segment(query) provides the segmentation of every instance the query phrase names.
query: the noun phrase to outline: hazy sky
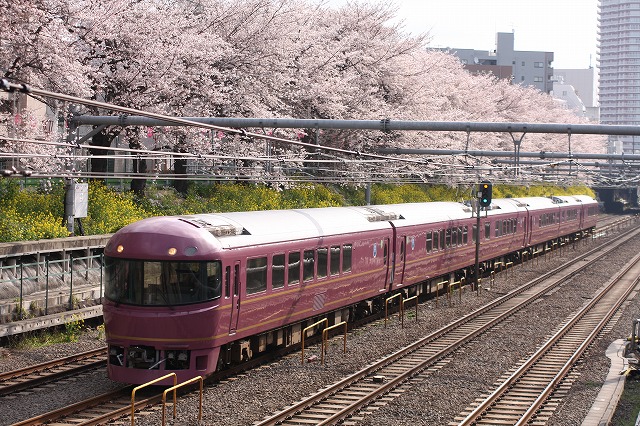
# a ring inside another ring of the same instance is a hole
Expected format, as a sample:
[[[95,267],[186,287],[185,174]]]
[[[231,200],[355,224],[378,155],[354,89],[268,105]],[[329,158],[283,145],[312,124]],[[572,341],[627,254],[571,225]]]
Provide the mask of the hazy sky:
[[[396,4],[399,8],[398,13],[399,18],[404,20],[405,30],[412,33],[429,32],[432,40],[430,46],[438,47],[466,48],[489,51],[495,49],[495,33],[500,32],[515,32],[515,50],[526,51],[545,51],[554,52],[553,68],[587,68],[591,65],[596,67],[597,19],[597,0],[368,0],[373,3],[379,2]],[[329,0],[330,4],[344,4],[350,0]]]

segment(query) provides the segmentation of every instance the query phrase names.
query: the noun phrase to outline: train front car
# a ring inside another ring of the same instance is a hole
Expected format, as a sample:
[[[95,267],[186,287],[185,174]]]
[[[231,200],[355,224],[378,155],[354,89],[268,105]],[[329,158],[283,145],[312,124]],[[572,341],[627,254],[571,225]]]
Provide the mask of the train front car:
[[[216,309],[221,299],[221,275],[220,246],[212,231],[192,223],[187,219],[175,217],[159,217],[146,219],[128,226],[115,233],[105,248],[105,297],[103,309],[108,349],[108,376],[114,381],[137,384],[145,383],[169,373],[176,373],[179,382],[215,371],[219,349],[215,341],[220,321]],[[229,224],[224,224],[222,230],[234,227]],[[172,378],[162,384],[173,383]]]

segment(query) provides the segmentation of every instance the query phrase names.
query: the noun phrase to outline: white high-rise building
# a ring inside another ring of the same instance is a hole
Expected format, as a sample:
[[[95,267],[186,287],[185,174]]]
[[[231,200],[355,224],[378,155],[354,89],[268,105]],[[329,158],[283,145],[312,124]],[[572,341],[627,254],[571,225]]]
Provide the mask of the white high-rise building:
[[[599,0],[599,22],[598,26],[599,42],[599,88],[600,120],[602,124],[621,125],[640,125],[640,0]],[[621,146],[624,153],[636,154],[640,152],[640,137],[620,136],[611,139],[611,146]]]

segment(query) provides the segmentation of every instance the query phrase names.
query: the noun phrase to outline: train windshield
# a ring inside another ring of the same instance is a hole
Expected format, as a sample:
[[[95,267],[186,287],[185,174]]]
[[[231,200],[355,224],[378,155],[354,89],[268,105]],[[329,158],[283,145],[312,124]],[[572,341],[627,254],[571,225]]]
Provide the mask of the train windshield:
[[[219,261],[176,262],[172,261],[145,261],[105,257],[105,296],[110,300],[117,303],[150,306],[162,306],[198,303],[219,298],[221,294],[221,266]]]

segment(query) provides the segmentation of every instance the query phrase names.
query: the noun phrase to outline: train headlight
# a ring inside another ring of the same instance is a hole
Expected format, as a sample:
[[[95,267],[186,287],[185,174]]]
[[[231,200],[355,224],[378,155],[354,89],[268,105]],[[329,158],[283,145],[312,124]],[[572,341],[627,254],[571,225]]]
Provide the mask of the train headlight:
[[[167,255],[173,256],[177,253],[177,249],[173,247],[171,248],[169,248],[167,252],[169,254]]]
[[[124,247],[122,245],[118,245],[116,249],[116,250],[118,253],[122,253],[124,251]]]

